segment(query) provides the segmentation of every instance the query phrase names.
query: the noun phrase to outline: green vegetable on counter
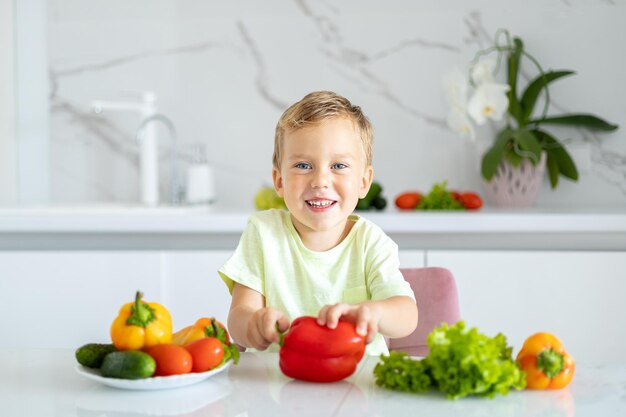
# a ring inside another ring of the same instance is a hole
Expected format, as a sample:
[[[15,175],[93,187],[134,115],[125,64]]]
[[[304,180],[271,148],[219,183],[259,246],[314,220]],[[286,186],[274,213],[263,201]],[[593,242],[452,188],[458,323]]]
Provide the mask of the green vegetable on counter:
[[[78,348],[75,353],[75,356],[78,363],[86,367],[97,369],[101,367],[103,361],[106,355],[117,350],[113,344],[107,344],[89,343]]]
[[[126,379],[141,379],[150,377],[156,372],[156,362],[150,355],[142,351],[121,351],[109,353],[104,359],[100,369],[102,376],[106,377]]]
[[[445,324],[433,330],[428,337],[429,355],[421,360],[412,359],[406,353],[392,352],[387,356],[381,354],[381,360],[374,369],[377,385],[386,388],[406,392],[423,393],[432,389],[442,391],[450,400],[472,395],[493,397],[497,394],[506,395],[511,388],[519,390],[525,388],[525,376],[511,356],[512,348],[507,346],[505,336],[500,333],[492,338],[479,333],[476,328],[466,328],[462,321],[452,326]]]
[[[447,186],[447,181],[442,181],[444,182],[434,184],[429,193],[422,197],[416,209],[419,210],[465,210],[464,206],[456,199],[452,195],[446,188]]]
[[[254,197],[254,205],[256,210],[279,209],[286,209],[286,206],[282,197],[278,196],[273,186],[262,186],[257,192]]]
[[[386,199],[382,195],[383,190],[381,184],[375,181],[372,183],[368,192],[364,198],[358,200],[356,210],[369,210],[373,208],[377,210],[382,210],[386,207],[387,203]]]

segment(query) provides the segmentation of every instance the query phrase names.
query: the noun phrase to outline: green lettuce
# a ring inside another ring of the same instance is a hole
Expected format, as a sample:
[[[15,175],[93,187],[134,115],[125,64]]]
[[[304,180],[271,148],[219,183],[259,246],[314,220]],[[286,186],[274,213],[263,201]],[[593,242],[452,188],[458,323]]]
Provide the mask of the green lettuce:
[[[412,359],[406,353],[392,352],[387,356],[381,354],[381,360],[374,369],[377,385],[390,389],[408,392],[422,393],[433,389],[441,391],[451,400],[471,395],[483,396],[491,398],[497,394],[506,395],[510,389],[525,389],[525,375],[511,357],[512,348],[507,346],[505,336],[500,333],[492,338],[478,332],[476,328],[467,328],[462,321],[452,326],[445,324],[433,330],[428,337],[429,355],[421,360]]]
[[[440,183],[435,183],[427,194],[423,196],[416,208],[418,210],[464,210],[463,206],[460,202],[453,198],[452,194],[446,189],[447,185],[447,181],[443,181]]]

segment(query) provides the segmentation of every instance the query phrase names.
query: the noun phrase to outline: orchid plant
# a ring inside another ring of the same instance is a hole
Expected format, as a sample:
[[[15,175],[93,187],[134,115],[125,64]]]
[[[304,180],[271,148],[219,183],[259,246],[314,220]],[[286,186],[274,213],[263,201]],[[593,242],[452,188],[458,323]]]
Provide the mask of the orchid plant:
[[[561,175],[575,181],[578,179],[578,172],[574,162],[561,141],[545,129],[544,125],[557,125],[583,128],[598,131],[612,131],[619,127],[594,115],[581,113],[548,116],[550,102],[549,83],[575,73],[569,70],[545,71],[534,57],[525,51],[523,41],[518,37],[512,37],[506,30],[499,30],[496,34],[494,45],[479,52],[471,63],[468,75],[457,69],[445,75],[444,80],[447,100],[450,106],[447,122],[451,129],[474,140],[476,135],[475,125],[482,126],[489,120],[496,122],[504,120],[504,126],[499,131],[493,144],[483,156],[481,167],[482,176],[490,182],[503,160],[518,168],[523,160],[529,160],[534,166],[540,162],[542,153],[546,153],[546,164],[552,188],[556,188]],[[534,79],[530,80],[522,93],[518,94],[518,79],[522,58],[528,59],[538,73]],[[507,61],[506,83],[498,82],[496,78],[503,59]],[[543,108],[540,114],[536,114],[535,108],[543,95]],[[495,59],[490,57],[495,53]]]

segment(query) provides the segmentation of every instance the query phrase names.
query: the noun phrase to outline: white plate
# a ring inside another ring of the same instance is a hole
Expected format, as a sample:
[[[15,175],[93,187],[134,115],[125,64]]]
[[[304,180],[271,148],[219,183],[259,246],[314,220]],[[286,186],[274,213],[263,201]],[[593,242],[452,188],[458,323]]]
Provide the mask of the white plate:
[[[75,369],[80,375],[105,385],[117,388],[131,390],[153,390],[175,388],[194,384],[207,379],[227,369],[231,364],[233,360],[229,360],[222,366],[206,372],[198,373],[191,373],[178,375],[153,377],[133,380],[103,377],[98,369],[93,369],[77,365]]]
[[[77,382],[89,385],[75,392],[81,392],[71,400],[74,404],[76,409],[75,416],[96,417],[147,417],[166,416],[170,417],[181,416],[212,416],[217,414],[216,410],[220,410],[225,404],[226,398],[233,390],[233,385],[231,379],[222,377],[211,378],[195,384],[180,388],[153,390],[126,390],[105,386],[99,383],[89,381],[78,375],[76,377],[82,380]]]

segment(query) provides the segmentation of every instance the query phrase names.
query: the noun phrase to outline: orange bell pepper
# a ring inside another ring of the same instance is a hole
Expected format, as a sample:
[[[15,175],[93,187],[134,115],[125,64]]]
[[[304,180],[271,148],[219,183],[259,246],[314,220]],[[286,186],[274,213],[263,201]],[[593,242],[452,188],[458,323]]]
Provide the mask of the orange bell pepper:
[[[208,337],[214,337],[224,341],[225,345],[230,345],[230,339],[225,327],[222,323],[213,318],[204,317],[197,320],[194,325],[188,326],[174,333],[172,339],[172,343],[180,346],[184,346],[196,340]]]
[[[521,369],[526,373],[527,388],[534,389],[557,389],[565,387],[569,384],[573,377],[575,369],[575,363],[573,359],[565,350],[560,340],[550,333],[539,332],[526,339],[522,348],[518,354],[516,360],[519,364]]]
[[[112,323],[110,331],[112,342],[118,350],[138,350],[160,344],[170,343],[172,338],[172,321],[171,316],[168,310],[160,304],[152,302],[148,303],[142,301],[143,294],[137,290],[135,301],[126,304],[122,306],[116,318]]]

